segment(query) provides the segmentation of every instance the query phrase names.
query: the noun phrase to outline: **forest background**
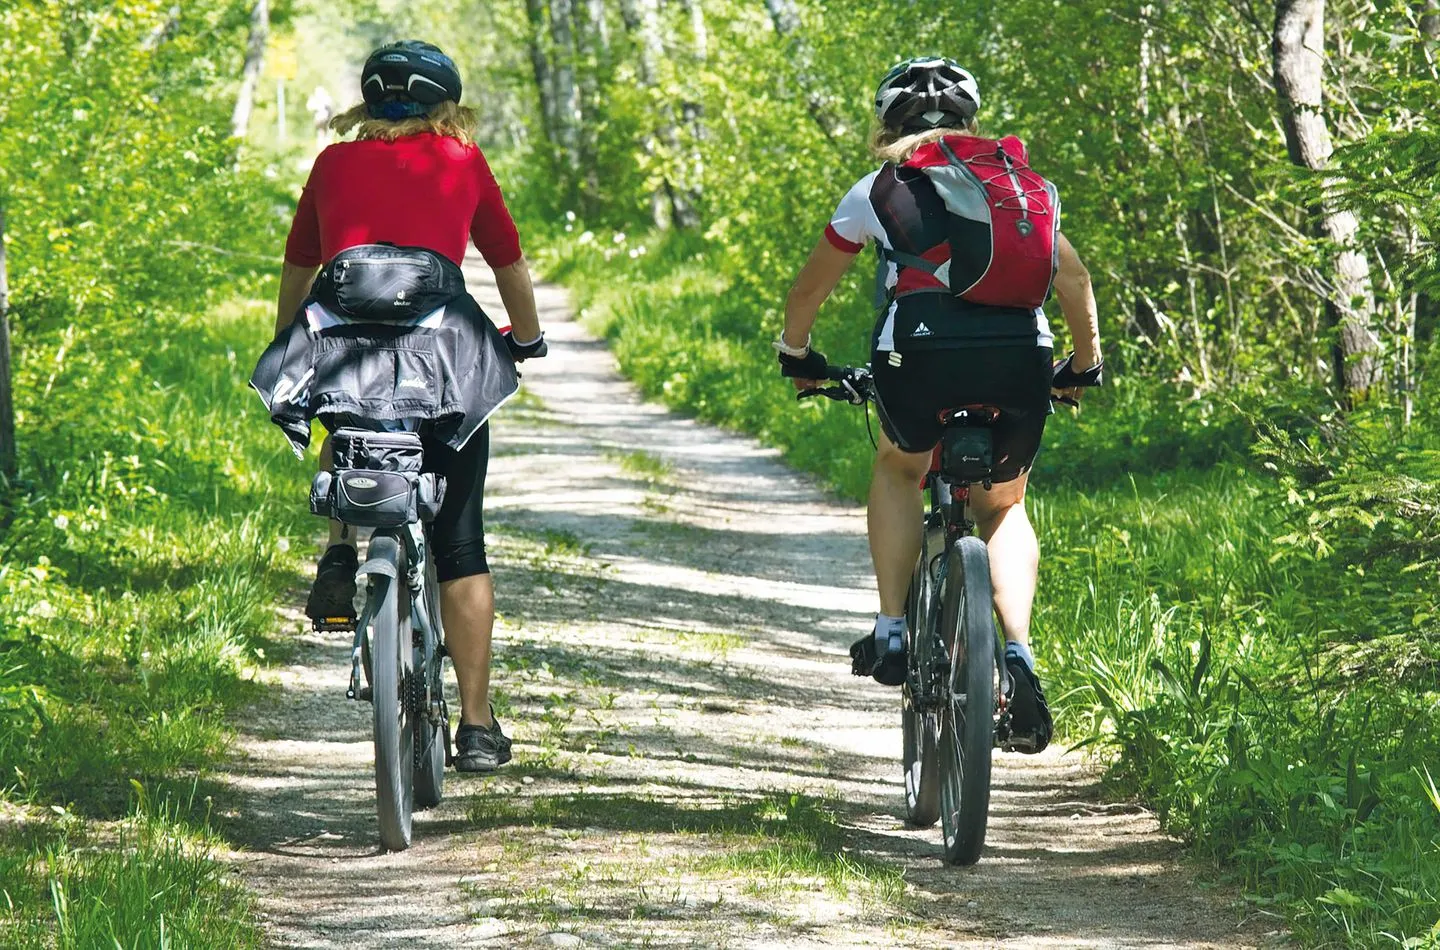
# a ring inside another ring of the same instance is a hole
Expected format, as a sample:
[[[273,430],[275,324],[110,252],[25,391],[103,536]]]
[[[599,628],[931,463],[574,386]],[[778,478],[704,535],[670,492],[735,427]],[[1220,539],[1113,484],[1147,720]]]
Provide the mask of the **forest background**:
[[[1317,945],[1440,946],[1440,607],[1440,418],[1435,411],[1440,135],[1434,128],[1440,1],[1358,0],[890,3],[706,0],[294,1],[4,0],[0,11],[0,295],[13,337],[13,411],[0,396],[0,463],[6,471],[0,577],[0,783],[6,787],[0,870],[11,930],[38,946],[154,926],[157,891],[172,930],[209,945],[259,943],[247,906],[203,851],[210,837],[203,773],[225,750],[225,716],[266,656],[272,604],[296,578],[312,527],[300,504],[304,476],[256,418],[243,384],[268,313],[237,298],[269,295],[311,131],[299,104],[313,84],[328,83],[343,107],[355,93],[339,83],[372,45],[407,35],[436,38],[460,61],[489,153],[541,272],[567,285],[641,387],[678,408],[757,435],[852,498],[862,495],[870,462],[863,417],[840,406],[795,405],[769,353],[787,287],[844,189],[873,166],[865,148],[873,83],[899,57],[937,50],[961,60],[981,79],[983,130],[1020,134],[1064,198],[1064,228],[1091,268],[1100,301],[1109,380],[1078,415],[1052,418],[1030,500],[1044,549],[1036,641],[1065,736],[1104,755],[1115,794],[1141,798],[1258,912],[1283,914],[1300,939]],[[862,361],[871,318],[867,267],[857,267],[820,319],[816,343],[836,362]],[[276,79],[290,79],[289,113],[279,125]]]

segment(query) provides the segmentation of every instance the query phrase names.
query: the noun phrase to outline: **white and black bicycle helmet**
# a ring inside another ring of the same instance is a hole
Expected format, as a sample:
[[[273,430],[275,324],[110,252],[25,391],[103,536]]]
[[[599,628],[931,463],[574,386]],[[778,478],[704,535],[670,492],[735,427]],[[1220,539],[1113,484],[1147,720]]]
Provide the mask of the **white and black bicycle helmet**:
[[[906,133],[922,132],[932,128],[968,126],[978,111],[980,102],[978,84],[974,76],[953,60],[939,57],[921,57],[900,62],[887,73],[876,92],[875,115],[882,125]]]
[[[407,40],[386,45],[374,51],[363,66],[361,81],[362,95],[372,117],[398,119],[425,114],[436,104],[446,101],[460,102],[462,90],[461,78],[453,61],[436,46],[415,40]]]

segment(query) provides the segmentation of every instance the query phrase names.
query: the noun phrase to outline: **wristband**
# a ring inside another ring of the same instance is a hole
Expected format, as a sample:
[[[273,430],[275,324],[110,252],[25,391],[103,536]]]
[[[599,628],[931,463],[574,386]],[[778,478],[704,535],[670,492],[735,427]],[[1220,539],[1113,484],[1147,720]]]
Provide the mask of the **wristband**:
[[[778,353],[798,359],[806,356],[810,349],[811,338],[808,334],[805,342],[802,346],[796,347],[792,346],[785,341],[782,334],[773,341],[772,346]]]

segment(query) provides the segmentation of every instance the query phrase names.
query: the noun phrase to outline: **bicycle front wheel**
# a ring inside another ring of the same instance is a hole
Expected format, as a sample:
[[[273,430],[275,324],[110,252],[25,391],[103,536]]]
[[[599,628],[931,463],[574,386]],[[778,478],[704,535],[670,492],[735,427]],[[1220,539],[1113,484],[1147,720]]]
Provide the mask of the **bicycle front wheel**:
[[[380,836],[383,847],[394,852],[410,846],[414,797],[414,724],[410,694],[414,652],[408,592],[403,590],[405,573],[398,545],[390,543],[382,554],[393,562],[394,576],[379,572],[370,574],[370,596],[375,607],[371,628],[373,676],[372,701],[374,735],[376,794]]]
[[[936,741],[937,718],[916,693],[924,693],[933,678],[933,635],[928,620],[931,591],[929,572],[923,559],[917,564],[912,580],[906,606],[906,624],[910,637],[907,679],[902,688],[902,758],[904,773],[907,821],[915,827],[927,827],[935,823],[940,813],[938,761]]]
[[[962,537],[948,554],[943,586],[942,627],[950,652],[948,701],[941,708],[939,739],[941,818],[944,841],[944,860],[949,864],[973,865],[983,852],[988,816],[996,686],[994,610],[987,549],[977,537]]]

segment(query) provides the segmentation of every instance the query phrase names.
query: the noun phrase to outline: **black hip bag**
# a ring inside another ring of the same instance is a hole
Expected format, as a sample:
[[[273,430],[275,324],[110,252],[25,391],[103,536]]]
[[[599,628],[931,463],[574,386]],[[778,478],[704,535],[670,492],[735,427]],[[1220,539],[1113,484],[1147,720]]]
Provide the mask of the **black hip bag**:
[[[448,258],[429,249],[381,243],[360,245],[344,250],[323,267],[311,288],[311,296],[332,312],[354,320],[369,322],[407,321],[446,305],[466,293],[463,275],[459,267]]]

